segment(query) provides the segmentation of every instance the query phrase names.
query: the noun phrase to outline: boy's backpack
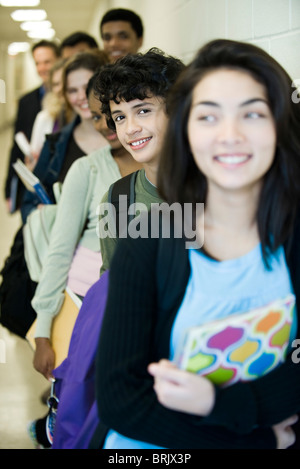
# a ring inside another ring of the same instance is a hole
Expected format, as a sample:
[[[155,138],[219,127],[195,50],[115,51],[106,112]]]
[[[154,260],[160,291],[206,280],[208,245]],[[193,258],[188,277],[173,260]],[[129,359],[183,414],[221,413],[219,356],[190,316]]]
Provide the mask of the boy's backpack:
[[[100,279],[90,288],[84,298],[73,329],[67,358],[53,372],[56,382],[56,395],[59,401],[52,449],[87,449],[91,438],[99,422],[97,411],[95,392],[95,362],[98,343],[105,308],[108,289],[108,272],[104,272]]]
[[[135,203],[135,184],[137,175],[139,171],[136,171],[114,182],[110,187],[108,193],[108,203],[114,204],[116,215],[116,232],[119,238],[120,229],[119,224],[119,214],[121,208],[119,204],[119,196],[126,196],[126,205],[122,209],[126,209],[127,217],[127,227],[132,219],[134,218],[134,215],[128,215],[129,206]]]

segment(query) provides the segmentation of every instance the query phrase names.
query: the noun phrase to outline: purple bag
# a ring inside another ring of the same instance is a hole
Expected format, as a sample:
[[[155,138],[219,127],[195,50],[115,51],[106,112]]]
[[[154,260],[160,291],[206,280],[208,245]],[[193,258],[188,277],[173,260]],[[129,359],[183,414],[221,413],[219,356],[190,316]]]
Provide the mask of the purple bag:
[[[105,272],[101,277],[88,291],[83,300],[72,334],[67,358],[53,372],[56,382],[55,386],[56,394],[59,400],[52,449],[87,449],[99,422],[95,394],[95,361],[99,337],[106,303],[108,288],[108,272]]]

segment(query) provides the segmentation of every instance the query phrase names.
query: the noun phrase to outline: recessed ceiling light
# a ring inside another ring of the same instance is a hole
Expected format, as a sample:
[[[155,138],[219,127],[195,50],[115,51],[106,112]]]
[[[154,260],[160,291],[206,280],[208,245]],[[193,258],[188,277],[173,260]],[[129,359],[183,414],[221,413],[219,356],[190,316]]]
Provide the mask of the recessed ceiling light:
[[[8,45],[8,54],[11,55],[16,55],[21,52],[26,52],[29,50],[30,46],[31,45],[27,42],[14,42]]]
[[[43,29],[32,30],[32,31],[27,32],[27,36],[32,39],[48,39],[50,40],[54,38],[55,34],[56,33],[54,29],[51,28],[47,29],[43,28]]]
[[[47,21],[27,21],[20,24],[20,28],[24,31],[28,31],[45,28],[46,29],[53,27],[51,22],[46,20]]]
[[[15,11],[11,13],[11,16],[14,21],[21,21],[19,22],[28,21],[42,21],[46,19],[47,18],[47,14],[45,10],[42,10],[38,9],[36,10],[15,10]]]
[[[6,7],[34,7],[39,5],[40,4],[40,0],[0,0],[0,5]]]

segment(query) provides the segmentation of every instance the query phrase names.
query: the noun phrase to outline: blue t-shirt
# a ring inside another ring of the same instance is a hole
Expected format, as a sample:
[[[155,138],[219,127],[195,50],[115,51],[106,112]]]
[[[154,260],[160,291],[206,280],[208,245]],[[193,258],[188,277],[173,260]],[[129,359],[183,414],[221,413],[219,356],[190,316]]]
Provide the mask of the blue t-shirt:
[[[293,290],[283,248],[279,248],[269,259],[269,270],[265,265],[262,258],[261,245],[259,244],[246,255],[237,258],[219,262],[208,257],[203,252],[192,249],[188,251],[191,268],[191,273],[183,301],[178,311],[173,325],[171,337],[170,356],[173,360],[177,345],[181,342],[183,333],[186,329],[223,318],[233,314],[246,312],[266,305],[278,299],[283,298],[293,293]],[[295,313],[291,334],[291,341],[296,337],[297,325],[296,315]]]
[[[269,270],[264,266],[260,243],[246,255],[237,258],[220,262],[212,259],[199,250],[189,249],[189,258],[191,271],[184,298],[176,316],[171,333],[170,348],[170,360],[173,360],[176,348],[182,339],[182,333],[185,329],[218,319],[226,317],[231,314],[246,312],[252,309],[265,305],[278,298],[283,298],[292,293],[293,289],[287,267],[283,248],[278,249],[269,260],[270,264]],[[164,449],[141,441],[128,438],[110,429],[105,441],[104,449]],[[296,316],[295,314],[291,335],[291,341],[295,336],[297,328]]]

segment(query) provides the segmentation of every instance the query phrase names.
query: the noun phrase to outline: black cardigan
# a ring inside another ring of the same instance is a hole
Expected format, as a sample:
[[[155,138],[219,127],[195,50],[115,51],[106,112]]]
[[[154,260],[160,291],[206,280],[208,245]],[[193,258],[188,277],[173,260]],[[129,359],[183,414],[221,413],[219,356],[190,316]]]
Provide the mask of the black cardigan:
[[[168,358],[171,328],[178,308],[183,298],[190,271],[187,252],[181,239],[139,239],[120,239],[111,267],[108,300],[100,338],[96,366],[96,391],[99,414],[101,422],[90,447],[101,447],[108,429],[111,428],[128,437],[171,449],[250,448],[276,448],[276,441],[271,426],[300,411],[300,364],[293,363],[289,356],[285,363],[265,376],[254,381],[238,383],[227,388],[217,390],[216,406],[208,417],[198,417],[167,409],[159,403],[153,390],[153,379],[147,372],[147,365],[162,358]],[[296,298],[296,304],[300,306],[300,252],[298,240],[300,231],[299,222],[286,254]],[[298,335],[300,321],[298,308]]]

